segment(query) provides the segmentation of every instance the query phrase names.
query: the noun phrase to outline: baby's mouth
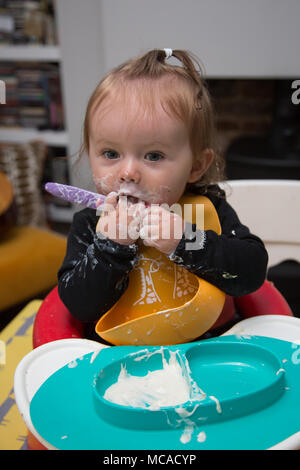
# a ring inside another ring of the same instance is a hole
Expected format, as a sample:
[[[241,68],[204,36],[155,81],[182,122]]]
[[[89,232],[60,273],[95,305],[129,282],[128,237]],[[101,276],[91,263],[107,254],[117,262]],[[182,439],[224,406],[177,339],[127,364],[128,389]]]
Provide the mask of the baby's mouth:
[[[127,193],[123,193],[121,192],[118,197],[118,201],[121,196],[124,197],[126,197],[128,202],[131,204],[133,204],[144,203],[147,208],[151,204],[135,196],[131,195]]]
[[[136,203],[140,202],[142,201],[138,198],[134,196],[128,195],[127,198],[128,201],[134,204],[138,204]]]

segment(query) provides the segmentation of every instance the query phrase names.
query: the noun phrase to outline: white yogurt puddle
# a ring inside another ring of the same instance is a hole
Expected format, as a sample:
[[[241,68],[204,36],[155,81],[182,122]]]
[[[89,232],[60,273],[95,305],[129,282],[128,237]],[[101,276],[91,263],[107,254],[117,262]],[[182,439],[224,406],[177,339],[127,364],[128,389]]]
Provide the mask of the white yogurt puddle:
[[[151,410],[157,410],[167,407],[176,407],[175,410],[178,416],[176,427],[184,422],[184,429],[180,438],[181,443],[185,444],[190,442],[194,431],[197,427],[198,421],[206,421],[205,417],[199,417],[193,420],[193,414],[199,406],[199,401],[204,400],[207,396],[192,378],[188,361],[185,357],[181,357],[178,351],[169,351],[169,359],[167,360],[164,355],[164,348],[150,353],[146,348],[144,356],[139,354],[133,359],[136,361],[146,360],[154,354],[162,354],[162,369],[150,371],[144,376],[135,376],[128,373],[125,366],[121,363],[121,370],[117,381],[113,384],[105,391],[104,398],[109,401],[120,405],[141,408]],[[219,401],[215,396],[208,397],[216,403],[216,409],[218,413],[222,412]],[[202,431],[197,436],[198,443],[205,442],[206,438],[206,434]],[[189,410],[181,405],[187,403],[196,402],[192,409],[189,406]],[[168,421],[171,427],[175,425]]]
[[[168,362],[165,358],[162,349],[154,353],[162,353],[163,368],[148,372],[146,376],[135,376],[128,373],[125,366],[121,365],[121,370],[117,382],[111,385],[105,392],[104,397],[107,400],[120,405],[157,410],[161,408],[180,405],[189,401],[202,399],[206,396],[195,386],[195,382],[191,380],[188,369],[185,366],[181,358],[179,363],[177,352],[170,351],[170,356]],[[141,358],[136,359],[141,361]]]

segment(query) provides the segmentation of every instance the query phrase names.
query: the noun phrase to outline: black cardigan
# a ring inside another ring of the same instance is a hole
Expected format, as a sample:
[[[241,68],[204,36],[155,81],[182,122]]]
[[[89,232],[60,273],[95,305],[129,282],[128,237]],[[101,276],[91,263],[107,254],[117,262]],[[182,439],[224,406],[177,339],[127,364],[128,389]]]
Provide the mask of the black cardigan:
[[[74,215],[68,239],[66,256],[58,273],[58,292],[62,301],[74,317],[85,322],[96,321],[113,306],[127,288],[129,280],[129,274],[137,260],[138,250],[137,242],[129,246],[120,244],[106,238],[99,238],[95,232],[98,217],[94,209],[84,209]],[[216,186],[211,186],[209,191],[205,194],[213,203],[218,214],[223,234],[218,235],[213,231],[197,231],[196,240],[200,240],[199,249],[185,250],[185,242],[192,243],[190,236],[186,230],[176,249],[169,257],[172,261],[216,286],[227,294],[236,297],[248,294],[258,289],[264,282],[266,275],[268,255],[263,243],[258,237],[250,233],[249,229],[241,223],[234,209],[227,203],[224,192]],[[190,228],[195,232],[196,228],[194,224]]]

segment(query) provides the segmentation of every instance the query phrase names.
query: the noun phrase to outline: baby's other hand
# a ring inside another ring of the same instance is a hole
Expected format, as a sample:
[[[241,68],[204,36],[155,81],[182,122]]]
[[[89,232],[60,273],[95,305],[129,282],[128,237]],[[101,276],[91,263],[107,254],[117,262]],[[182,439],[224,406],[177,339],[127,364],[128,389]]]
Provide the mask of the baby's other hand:
[[[141,223],[140,236],[143,241],[144,245],[151,246],[168,255],[174,251],[178,245],[184,232],[185,224],[183,219],[177,214],[173,213],[166,209],[160,206],[152,206],[146,210],[146,214]]]

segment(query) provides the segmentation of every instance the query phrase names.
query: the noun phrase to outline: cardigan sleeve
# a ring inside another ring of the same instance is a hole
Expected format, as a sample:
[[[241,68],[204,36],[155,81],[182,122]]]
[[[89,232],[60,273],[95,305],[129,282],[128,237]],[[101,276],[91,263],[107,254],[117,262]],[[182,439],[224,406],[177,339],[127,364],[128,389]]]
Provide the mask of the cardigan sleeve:
[[[169,255],[169,259],[219,288],[227,294],[236,297],[242,296],[257,290],[263,283],[266,277],[268,254],[261,239],[250,232],[249,228],[241,223],[235,211],[226,200],[224,192],[220,192],[222,196],[209,196],[217,211],[222,229],[221,236],[211,230],[196,230],[196,224],[186,224],[184,233],[176,249]]]
[[[113,306],[127,288],[129,280],[129,273],[136,262],[137,250],[137,245],[133,244],[129,246],[123,245],[106,238],[99,238],[95,232],[97,218],[94,211],[90,209],[85,209],[75,214],[68,238],[66,255],[58,274],[58,290],[60,298],[73,316],[82,321],[94,321],[98,319]]]

